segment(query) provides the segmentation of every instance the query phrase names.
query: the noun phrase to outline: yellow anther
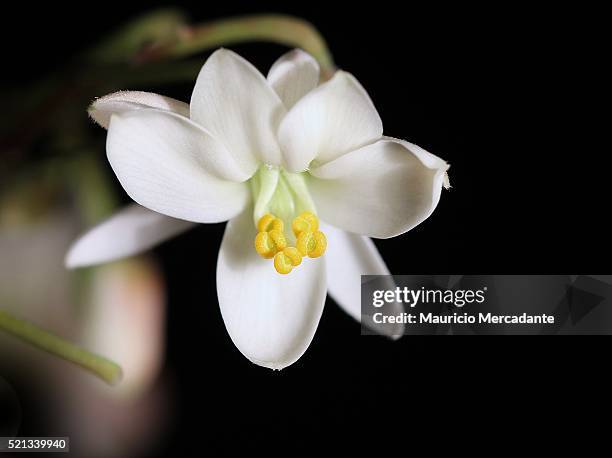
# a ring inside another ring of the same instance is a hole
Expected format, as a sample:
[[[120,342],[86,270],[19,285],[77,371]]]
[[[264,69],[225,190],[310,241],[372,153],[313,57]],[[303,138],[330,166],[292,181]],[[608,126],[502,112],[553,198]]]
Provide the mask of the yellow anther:
[[[266,259],[270,259],[274,257],[276,253],[283,250],[287,245],[286,239],[284,233],[284,224],[282,220],[269,213],[263,216],[259,221],[257,225],[258,233],[255,239],[255,248],[258,254]]]
[[[268,213],[261,217],[258,223],[257,228],[259,232],[267,232],[272,230],[276,230],[282,232],[284,231],[284,224],[282,220],[278,218],[273,215]]]
[[[267,259],[272,258],[276,253],[276,249],[271,237],[268,232],[259,232],[255,238],[255,249],[259,255]]]
[[[297,248],[303,256],[307,255],[312,258],[321,257],[324,253],[327,246],[327,241],[323,232],[319,231],[314,232],[308,231],[302,231],[297,238],[296,245]]]
[[[266,259],[274,258],[274,267],[279,274],[288,274],[297,266],[301,264],[303,255],[315,258],[324,254],[327,246],[326,236],[319,229],[319,220],[315,214],[305,211],[295,218],[292,223],[292,229],[297,238],[296,247],[288,246],[285,238],[283,221],[272,214],[268,213],[261,217],[257,224],[258,233],[255,238],[255,248],[258,254]]]
[[[316,258],[321,256],[325,253],[327,246],[327,241],[326,237],[324,233],[320,231],[316,231],[314,234],[315,244],[315,248],[307,254],[312,258]]]
[[[300,265],[302,261],[302,256],[298,249],[294,247],[288,247],[283,250],[284,254],[290,258],[291,262],[294,267]]]
[[[274,258],[274,266],[277,272],[281,274],[287,274],[291,272],[295,266],[298,266],[302,261],[302,257],[298,250],[294,247],[287,247],[282,251],[277,253]]]
[[[314,232],[318,231],[319,227],[319,221],[316,215],[310,212],[305,211],[295,218],[292,223],[292,230],[297,238],[301,232],[307,231]]]
[[[277,250],[280,251],[286,248],[287,244],[285,236],[283,232],[278,230],[272,230],[268,232],[268,233],[275,245]]]
[[[255,239],[255,248],[258,254],[264,258],[269,259],[273,258],[276,253],[284,249],[287,245],[284,233],[276,230],[273,230],[268,232],[259,232]]]

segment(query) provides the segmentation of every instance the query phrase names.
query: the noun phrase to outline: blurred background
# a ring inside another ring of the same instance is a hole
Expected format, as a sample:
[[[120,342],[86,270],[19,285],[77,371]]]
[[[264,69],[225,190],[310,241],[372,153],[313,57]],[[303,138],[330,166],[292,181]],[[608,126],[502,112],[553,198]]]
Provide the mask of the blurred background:
[[[566,343],[532,345],[501,343],[492,346],[493,359],[479,344],[413,336],[394,343],[376,335],[360,337],[360,327],[329,299],[312,345],[297,363],[279,373],[255,366],[240,354],[225,331],[217,303],[214,272],[224,224],[202,225],[143,256],[71,273],[62,266],[66,249],[77,235],[129,201],[105,159],[105,131],[88,120],[85,109],[94,98],[122,89],[153,91],[188,102],[197,73],[212,49],[195,51],[188,56],[153,58],[157,42],[181,27],[236,15],[273,12],[298,16],[312,23],[327,41],[338,67],[353,73],[367,89],[381,115],[387,135],[408,139],[450,162],[451,191],[444,193],[435,214],[414,230],[393,240],[375,241],[393,274],[609,273],[606,237],[609,231],[602,208],[607,176],[604,154],[572,139],[580,113],[570,92],[575,71],[586,57],[566,34],[567,11],[540,12],[518,6],[479,7],[384,3],[336,7],[331,4],[276,2],[173,3],[161,16],[172,20],[153,26],[155,38],[126,26],[145,13],[168,5],[139,1],[113,4],[39,5],[12,5],[0,30],[3,56],[0,96],[0,306],[122,364],[126,379],[112,388],[78,368],[0,333],[0,436],[70,436],[73,456],[91,457],[185,456],[202,449],[211,455],[244,454],[260,448],[289,449],[292,453],[318,447],[329,438],[354,443],[364,428],[352,423],[364,416],[413,411],[425,419],[447,409],[460,409],[461,399],[419,411],[413,395],[426,389],[439,394],[460,391],[485,362],[490,383],[523,379],[523,369],[564,374],[580,369],[584,375],[599,370],[592,349],[584,353]],[[264,72],[288,47],[269,42],[229,45]]]

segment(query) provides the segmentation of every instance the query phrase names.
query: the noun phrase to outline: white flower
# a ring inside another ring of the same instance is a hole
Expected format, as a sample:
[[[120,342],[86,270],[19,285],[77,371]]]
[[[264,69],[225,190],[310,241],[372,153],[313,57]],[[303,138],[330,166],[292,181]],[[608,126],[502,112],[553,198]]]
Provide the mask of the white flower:
[[[217,263],[217,292],[223,319],[234,344],[251,362],[278,370],[292,364],[304,353],[312,339],[322,313],[327,291],[353,317],[360,320],[360,275],[390,273],[369,237],[390,238],[408,231],[426,219],[438,204],[448,164],[412,143],[383,136],[382,122],[366,91],[352,75],[339,70],[329,81],[319,85],[319,66],[311,56],[299,50],[287,53],[273,65],[266,80],[250,63],[231,51],[220,49],[207,60],[197,79],[190,105],[158,95],[140,92],[120,92],[98,99],[89,111],[93,119],[108,129],[107,150],[109,162],[126,192],[140,205],[132,205],[79,238],[66,257],[69,268],[105,262],[145,250],[199,223],[214,223],[228,220]],[[403,329],[397,326],[391,333],[398,338]]]

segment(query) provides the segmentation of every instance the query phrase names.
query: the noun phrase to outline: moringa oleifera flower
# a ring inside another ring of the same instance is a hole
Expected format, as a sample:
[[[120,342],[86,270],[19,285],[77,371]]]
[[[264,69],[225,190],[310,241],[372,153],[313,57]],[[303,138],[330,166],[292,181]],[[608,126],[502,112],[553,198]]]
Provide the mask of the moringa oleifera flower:
[[[199,223],[228,222],[220,248],[217,265],[217,292],[222,316],[231,339],[244,356],[259,365],[279,370],[297,361],[309,346],[321,316],[327,292],[353,317],[360,320],[360,275],[390,273],[369,237],[385,239],[402,234],[428,218],[439,202],[442,187],[448,186],[447,163],[410,142],[383,136],[382,122],[367,92],[351,74],[338,70],[329,81],[320,84],[319,66],[314,58],[298,49],[281,56],[264,78],[254,66],[233,52],[222,48],[208,58],[197,79],[190,104],[146,92],[119,92],[97,99],[90,108],[90,117],[108,130],[106,147],[109,162],[126,192],[136,202],[82,236],[70,250],[65,261],[70,268],[109,261],[141,252]],[[403,329],[398,325],[392,336],[398,337]]]

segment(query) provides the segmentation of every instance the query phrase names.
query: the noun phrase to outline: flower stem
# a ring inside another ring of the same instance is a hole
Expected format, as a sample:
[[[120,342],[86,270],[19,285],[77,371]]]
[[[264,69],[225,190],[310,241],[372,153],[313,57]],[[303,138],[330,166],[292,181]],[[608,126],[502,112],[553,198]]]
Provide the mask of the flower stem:
[[[202,24],[182,28],[173,42],[151,47],[139,55],[136,60],[140,62],[144,62],[161,59],[168,57],[183,57],[197,53],[207,49],[244,42],[265,41],[303,49],[315,57],[321,66],[324,77],[328,77],[336,70],[331,54],[323,37],[313,25],[303,19],[285,15],[271,14],[269,15],[253,15],[217,20]]]
[[[96,375],[110,384],[115,384],[121,379],[122,373],[121,368],[116,364],[102,357],[85,350],[24,320],[15,317],[3,310],[0,310],[0,329],[10,334],[23,340],[28,343],[48,352],[80,366]]]

